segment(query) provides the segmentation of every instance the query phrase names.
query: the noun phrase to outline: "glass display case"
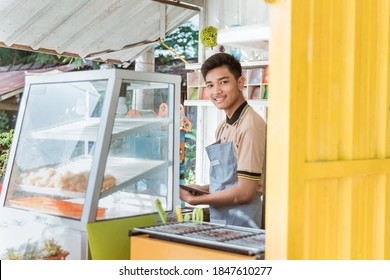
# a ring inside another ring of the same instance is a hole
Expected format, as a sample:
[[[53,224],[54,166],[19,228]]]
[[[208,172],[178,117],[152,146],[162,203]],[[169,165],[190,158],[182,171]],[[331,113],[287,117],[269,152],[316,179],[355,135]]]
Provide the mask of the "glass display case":
[[[0,205],[6,208],[52,215],[83,225],[91,222],[156,213],[155,200],[159,199],[167,211],[173,210],[173,204],[179,201],[178,195],[179,171],[180,76],[155,73],[147,73],[116,69],[81,71],[31,76],[27,77],[11,150]]]

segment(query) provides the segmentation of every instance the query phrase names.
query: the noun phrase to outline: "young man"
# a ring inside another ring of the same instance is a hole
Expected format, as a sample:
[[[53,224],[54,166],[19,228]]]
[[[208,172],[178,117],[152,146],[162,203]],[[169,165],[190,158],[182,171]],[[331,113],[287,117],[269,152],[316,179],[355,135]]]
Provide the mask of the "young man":
[[[231,225],[260,228],[261,224],[262,208],[261,200],[262,186],[261,174],[263,169],[265,149],[265,133],[266,125],[263,119],[248,105],[243,94],[244,84],[244,79],[240,62],[230,55],[225,53],[217,53],[206,60],[202,66],[201,71],[206,83],[206,88],[209,94],[209,98],[216,107],[226,113],[226,120],[219,124],[216,131],[216,142],[206,148],[210,163],[210,184],[205,186],[193,185],[189,186],[209,191],[211,194],[201,195],[195,195],[183,189],[180,190],[180,198],[192,205],[208,204],[210,208],[210,222]]]

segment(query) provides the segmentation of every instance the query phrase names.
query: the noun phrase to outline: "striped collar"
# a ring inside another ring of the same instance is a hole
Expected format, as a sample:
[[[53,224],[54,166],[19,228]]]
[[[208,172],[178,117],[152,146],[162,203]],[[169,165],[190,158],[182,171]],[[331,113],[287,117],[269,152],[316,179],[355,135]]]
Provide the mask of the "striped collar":
[[[232,118],[229,119],[227,115],[226,117],[226,123],[230,125],[232,125],[240,118],[241,114],[244,109],[248,104],[246,100],[245,102],[241,104],[239,108],[235,111],[232,117]]]

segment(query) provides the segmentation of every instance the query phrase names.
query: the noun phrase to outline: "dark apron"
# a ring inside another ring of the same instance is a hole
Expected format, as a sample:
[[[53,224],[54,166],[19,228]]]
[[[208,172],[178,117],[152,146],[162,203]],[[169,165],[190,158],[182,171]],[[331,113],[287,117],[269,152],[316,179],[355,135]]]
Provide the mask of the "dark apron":
[[[218,140],[217,142],[206,147],[206,151],[210,161],[210,192],[215,192],[230,188],[238,183],[237,170],[237,160],[234,151],[233,142],[220,143]],[[260,193],[256,193],[255,197],[248,203],[239,205],[218,207],[210,205],[210,222],[226,225],[242,226],[246,227],[257,228],[261,227],[262,206]],[[243,111],[244,113],[246,108],[245,107]]]

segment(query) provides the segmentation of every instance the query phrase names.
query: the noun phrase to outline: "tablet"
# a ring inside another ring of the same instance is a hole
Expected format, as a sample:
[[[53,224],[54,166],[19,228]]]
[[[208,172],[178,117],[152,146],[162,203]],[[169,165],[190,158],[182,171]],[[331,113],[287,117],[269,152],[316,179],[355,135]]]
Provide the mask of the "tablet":
[[[180,185],[180,188],[182,188],[194,194],[198,195],[209,194],[209,192],[199,189],[184,185]]]

